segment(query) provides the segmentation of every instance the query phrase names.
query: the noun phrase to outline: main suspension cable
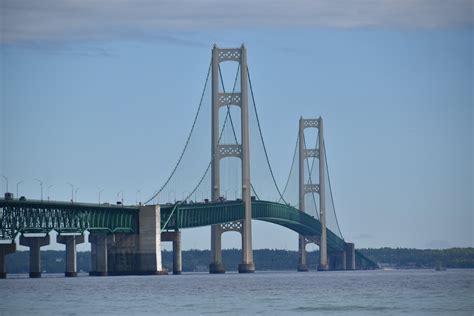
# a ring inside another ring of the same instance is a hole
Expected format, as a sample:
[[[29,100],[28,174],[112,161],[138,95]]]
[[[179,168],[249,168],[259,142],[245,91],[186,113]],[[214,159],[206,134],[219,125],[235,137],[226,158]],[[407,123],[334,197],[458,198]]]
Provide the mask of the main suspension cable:
[[[298,133],[296,138],[296,142],[294,151],[292,161],[289,172],[288,177],[286,181],[282,195],[284,196],[287,190],[290,180],[294,165],[296,157],[297,149],[298,149],[299,137],[299,133]],[[281,197],[278,202],[280,202],[282,201]]]
[[[328,181],[330,192],[331,198],[334,214],[336,221],[337,227],[340,234],[340,236],[344,241],[344,238],[340,229],[340,227],[339,225],[336,211],[333,197],[332,188],[330,178],[329,169],[327,161],[326,149],[324,139],[323,142],[324,151],[326,166],[326,170],[328,177]]]
[[[247,68],[248,78],[250,87],[251,95],[255,112],[258,128],[263,147],[266,159],[271,175],[275,188],[276,188],[281,199],[286,205],[287,203],[282,194],[279,188],[275,179],[273,171],[270,163],[268,154],[266,148],[262,132],[258,114],[255,101],[252,84],[251,82],[250,73],[248,67]]]
[[[160,194],[165,188],[168,184],[174,175],[177,169],[180,164],[189,144],[190,140],[196,124],[202,105],[203,100],[204,98],[211,69],[212,64],[212,60],[211,62],[208,69],[208,70],[203,90],[200,100],[199,104],[191,129],[189,133],[183,149],[178,160],[171,173],[165,182],[159,190],[155,192],[151,198],[147,200],[144,204],[147,204]]]
[[[203,182],[211,167],[212,163],[215,158],[213,154],[209,163],[204,173],[197,184],[188,196],[181,201],[177,202],[174,206],[172,210],[161,231],[164,231],[175,212],[178,206],[182,204],[192,196]],[[228,120],[231,122],[234,133],[235,138],[236,136],[235,131],[233,127],[231,115],[230,110],[230,104],[227,104],[227,112],[224,121],[218,140],[218,145],[222,137]],[[234,93],[237,79],[235,79],[233,88],[232,93]],[[225,90],[223,80],[222,82],[223,89],[225,93]],[[237,78],[239,67],[237,70],[236,77]],[[221,72],[219,65],[219,73]],[[222,80],[222,74],[220,79]],[[208,75],[209,77],[209,70]]]

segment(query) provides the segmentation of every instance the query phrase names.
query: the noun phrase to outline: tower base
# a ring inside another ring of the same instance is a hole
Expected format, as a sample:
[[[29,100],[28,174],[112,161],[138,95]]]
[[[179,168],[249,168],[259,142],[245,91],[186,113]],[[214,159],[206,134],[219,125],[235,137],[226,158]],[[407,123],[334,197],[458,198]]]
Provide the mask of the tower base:
[[[306,265],[302,264],[298,264],[297,269],[298,272],[307,272],[309,271]]]
[[[255,272],[255,267],[253,263],[245,264],[247,263],[242,263],[238,265],[238,272],[241,273],[251,273]]]
[[[321,263],[318,267],[318,271],[328,271],[329,269],[328,270],[328,265],[321,265]]]
[[[209,273],[214,274],[220,274],[225,273],[225,268],[223,263],[213,263],[209,264]]]

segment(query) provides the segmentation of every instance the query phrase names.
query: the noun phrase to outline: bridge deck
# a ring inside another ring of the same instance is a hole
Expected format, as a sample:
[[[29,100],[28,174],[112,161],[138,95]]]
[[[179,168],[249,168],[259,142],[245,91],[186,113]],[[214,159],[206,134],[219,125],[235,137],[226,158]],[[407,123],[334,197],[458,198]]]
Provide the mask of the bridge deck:
[[[138,233],[139,206],[133,206],[102,204],[96,204],[55,201],[21,200],[10,200],[0,199],[0,239],[14,239],[18,233],[47,233],[53,230],[60,232],[77,232],[81,233],[85,231],[117,233]],[[244,207],[242,201],[225,201],[221,202],[169,204],[161,205],[161,227],[166,230],[183,229],[239,221],[244,219]],[[321,223],[315,218],[288,205],[273,202],[257,200],[252,202],[252,219],[269,222],[283,226],[296,232],[308,236],[321,236]],[[339,251],[344,250],[345,241],[328,229],[327,230],[328,251]],[[358,257],[365,261],[369,260],[358,253]]]

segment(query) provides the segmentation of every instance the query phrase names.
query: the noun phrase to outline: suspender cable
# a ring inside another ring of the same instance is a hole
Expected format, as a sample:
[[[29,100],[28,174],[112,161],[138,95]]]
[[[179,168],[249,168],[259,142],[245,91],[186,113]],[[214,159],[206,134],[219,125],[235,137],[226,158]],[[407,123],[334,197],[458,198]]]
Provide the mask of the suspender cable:
[[[263,136],[259,119],[255,101],[253,89],[250,76],[250,73],[247,66],[248,78],[250,87],[251,95],[255,112],[257,123],[258,128],[263,147],[266,159],[271,175],[274,185],[281,199],[286,205],[287,203],[282,194],[276,182],[272,168],[270,163],[268,154],[266,148]]]

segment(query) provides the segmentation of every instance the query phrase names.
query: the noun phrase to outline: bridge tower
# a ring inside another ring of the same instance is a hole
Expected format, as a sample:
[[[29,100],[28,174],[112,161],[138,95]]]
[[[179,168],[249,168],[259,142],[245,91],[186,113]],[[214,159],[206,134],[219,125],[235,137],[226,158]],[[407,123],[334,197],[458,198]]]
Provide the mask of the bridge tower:
[[[244,204],[245,214],[242,222],[218,225],[211,226],[211,244],[212,262],[209,267],[210,273],[224,273],[225,269],[222,258],[221,239],[221,235],[226,231],[232,230],[241,232],[242,238],[242,262],[238,267],[239,273],[255,272],[253,260],[251,220],[252,216],[251,203],[250,169],[249,148],[248,94],[247,77],[247,58],[246,49],[243,44],[240,48],[218,48],[215,44],[212,51],[212,128],[211,151],[212,158],[211,167],[211,197],[214,202],[220,198],[220,160],[226,157],[237,157],[241,159],[242,167],[242,200]],[[220,133],[219,122],[219,107],[231,105],[240,107],[241,113],[241,144],[219,144]],[[219,91],[219,64],[225,61],[234,61],[240,63],[240,92],[235,92],[227,93]]]
[[[298,271],[308,271],[306,259],[306,243],[313,242],[319,243],[320,249],[320,262],[318,270],[328,270],[327,237],[326,227],[325,186],[325,159],[323,129],[323,121],[321,117],[317,119],[304,119],[301,117],[299,121],[299,209],[305,212],[305,195],[308,193],[319,193],[320,209],[320,219],[322,231],[321,237],[316,239],[312,236],[299,235],[299,256]],[[319,161],[319,184],[306,184],[304,176],[305,164],[307,158],[317,158]],[[319,132],[319,149],[314,148],[310,149],[305,148],[304,135],[305,128],[317,128]]]

